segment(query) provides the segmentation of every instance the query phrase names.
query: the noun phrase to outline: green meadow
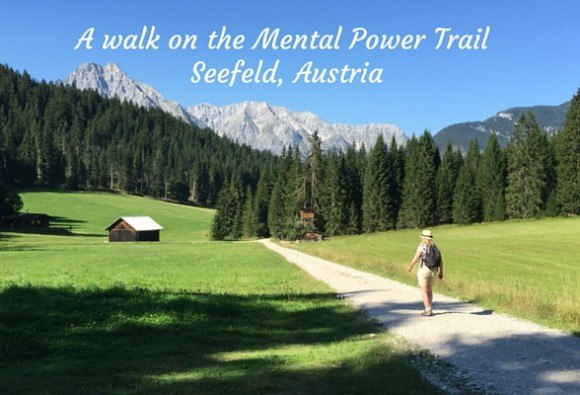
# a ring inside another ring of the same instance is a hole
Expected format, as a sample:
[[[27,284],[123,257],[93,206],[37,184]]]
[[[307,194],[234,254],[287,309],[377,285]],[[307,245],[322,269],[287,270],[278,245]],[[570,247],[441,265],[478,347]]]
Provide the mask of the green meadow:
[[[510,221],[462,226],[444,226],[433,228],[435,240],[443,255],[445,279],[435,284],[435,291],[457,297],[494,310],[505,312],[580,335],[580,249],[577,244],[580,233],[580,218],[553,218],[527,221]],[[294,248],[346,265],[411,284],[416,285],[415,268],[410,275],[406,269],[413,256],[419,241],[420,230],[402,230],[366,235],[333,238],[321,243],[306,243],[292,244]]]
[[[255,243],[210,242],[206,238],[214,211],[130,196],[104,193],[37,192],[21,193],[27,211],[46,213],[56,218],[52,227],[43,231],[0,231],[0,380],[3,393],[112,393],[116,394],[175,393],[191,394],[258,393],[436,393],[408,363],[410,348],[346,305],[326,286],[314,280],[270,251]],[[119,217],[149,215],[163,226],[160,243],[108,243],[105,228]]]

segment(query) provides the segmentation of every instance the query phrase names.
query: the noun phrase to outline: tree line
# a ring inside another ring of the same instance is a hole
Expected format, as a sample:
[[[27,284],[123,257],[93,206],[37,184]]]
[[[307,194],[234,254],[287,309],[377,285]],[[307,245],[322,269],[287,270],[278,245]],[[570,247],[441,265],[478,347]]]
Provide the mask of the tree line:
[[[156,109],[146,109],[114,99],[106,99],[91,91],[83,91],[59,84],[33,81],[27,72],[19,73],[6,66],[0,66],[0,180],[4,186],[1,191],[10,191],[8,185],[18,189],[33,187],[120,191],[213,207],[224,183],[235,175],[246,185],[255,188],[260,177],[274,171],[277,159],[274,155],[239,145],[217,135],[210,130],[197,128]],[[21,203],[1,210],[3,214],[16,211],[21,207]]]
[[[218,196],[217,213],[211,230],[214,240],[272,236],[287,239],[300,239],[308,230],[318,230],[329,236],[366,233],[404,228],[417,228],[445,224],[467,224],[485,221],[501,221],[507,219],[580,214],[580,89],[573,99],[564,129],[550,138],[540,127],[531,113],[523,114],[517,123],[514,134],[505,148],[500,147],[497,135],[492,134],[483,150],[479,146],[477,140],[473,140],[465,154],[448,143],[441,155],[429,132],[411,138],[405,146],[398,146],[394,138],[388,145],[380,135],[370,152],[353,146],[343,152],[323,152],[318,134],[311,136],[309,153],[300,153],[297,148],[288,147],[281,154],[275,179],[260,180],[257,190],[243,189],[240,182],[235,180]],[[314,221],[301,221],[299,214],[304,209],[315,211]]]

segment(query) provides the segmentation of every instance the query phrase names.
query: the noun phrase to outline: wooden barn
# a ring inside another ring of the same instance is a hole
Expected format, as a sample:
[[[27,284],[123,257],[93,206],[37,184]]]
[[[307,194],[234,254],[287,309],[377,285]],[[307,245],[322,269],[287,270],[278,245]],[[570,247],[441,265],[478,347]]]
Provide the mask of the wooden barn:
[[[29,213],[21,214],[2,217],[5,226],[11,228],[46,228],[50,227],[50,220],[52,219],[49,215],[45,214]]]
[[[164,228],[151,218],[146,216],[141,217],[122,217],[118,219],[106,228],[109,232],[109,242],[129,242],[144,241],[151,242],[160,240],[160,231]]]

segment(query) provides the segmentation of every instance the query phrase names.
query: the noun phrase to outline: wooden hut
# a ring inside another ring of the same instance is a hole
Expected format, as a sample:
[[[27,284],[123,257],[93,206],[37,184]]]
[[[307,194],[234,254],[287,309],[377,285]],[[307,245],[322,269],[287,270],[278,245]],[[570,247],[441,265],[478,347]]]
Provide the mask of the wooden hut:
[[[50,227],[50,222],[51,218],[48,214],[30,213],[21,214],[2,217],[5,226],[11,228],[46,228]]]
[[[164,228],[150,217],[145,216],[143,217],[121,217],[106,228],[109,232],[109,242],[125,242],[146,241],[151,242],[160,240],[160,231]]]
[[[300,210],[300,218],[303,226],[306,221],[314,221],[315,215],[315,213],[313,209],[309,208],[304,208]]]

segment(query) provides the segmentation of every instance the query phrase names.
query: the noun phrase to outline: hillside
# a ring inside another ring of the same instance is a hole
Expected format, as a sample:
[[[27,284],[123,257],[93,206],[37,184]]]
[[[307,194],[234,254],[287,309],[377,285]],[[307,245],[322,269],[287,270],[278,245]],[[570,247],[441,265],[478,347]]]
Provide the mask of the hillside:
[[[238,145],[208,130],[197,127],[155,108],[149,109],[115,99],[104,98],[94,91],[83,91],[66,86],[34,81],[27,72],[18,73],[6,66],[0,66],[0,160],[5,170],[1,174],[1,182],[23,188],[34,186],[89,190],[117,190],[142,195],[192,202],[204,206],[214,206],[223,183],[237,176],[246,185],[256,186],[260,174],[271,172],[277,162],[274,155]]]
[[[461,148],[465,153],[471,140],[477,139],[480,147],[484,148],[491,133],[496,133],[501,147],[505,146],[513,134],[515,129],[515,125],[522,114],[530,112],[534,115],[540,127],[547,131],[549,136],[562,129],[566,120],[567,113],[571,102],[567,102],[557,106],[549,106],[517,107],[498,112],[493,116],[483,121],[469,122],[465,122],[451,125],[444,128],[434,135],[434,139],[442,153],[445,146],[449,140],[455,146]]]
[[[149,198],[121,194],[93,192],[23,191],[21,195],[24,205],[23,210],[33,213],[45,213],[55,218],[52,224],[52,228],[61,228],[66,231],[70,228],[73,236],[81,237],[88,235],[95,237],[95,241],[101,242],[107,239],[107,232],[105,228],[118,218],[124,216],[150,216],[165,228],[161,232],[161,241],[165,243],[208,240],[208,232],[215,212],[214,210],[188,206],[165,202]]]

